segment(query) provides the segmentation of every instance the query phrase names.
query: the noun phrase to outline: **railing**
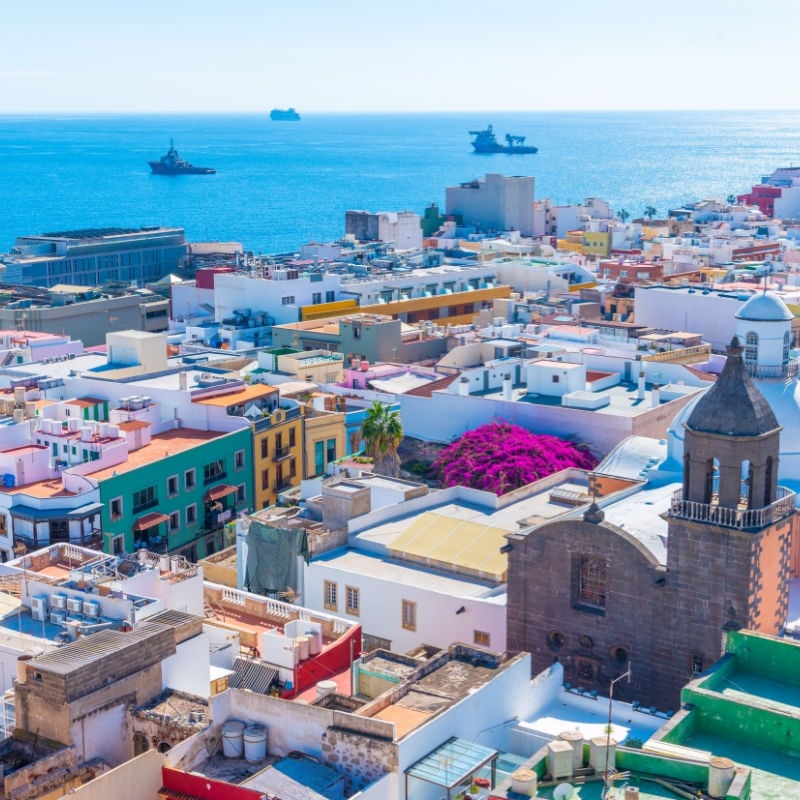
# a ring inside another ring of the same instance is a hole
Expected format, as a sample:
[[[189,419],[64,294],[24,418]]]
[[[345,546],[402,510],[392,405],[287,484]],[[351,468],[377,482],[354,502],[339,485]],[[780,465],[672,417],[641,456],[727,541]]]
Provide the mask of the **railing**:
[[[767,365],[745,364],[745,368],[750,376],[757,379],[776,380],[788,380],[797,377],[800,367],[800,359],[790,359],[786,364],[776,365]]]
[[[711,346],[707,344],[687,347],[676,347],[672,349],[663,351],[659,351],[642,355],[642,361],[659,362],[678,362],[686,359],[697,360],[707,360],[711,353]]]
[[[684,500],[682,489],[675,492],[671,501],[670,513],[672,517],[710,523],[722,526],[744,530],[762,528],[794,513],[796,506],[796,494],[784,487],[778,487],[777,499],[769,505],[758,509],[729,508],[717,505]]]
[[[222,470],[222,471],[211,474],[204,478],[203,485],[207,485],[216,481],[223,479],[227,477],[227,470]]]
[[[291,456],[292,452],[291,447],[287,446],[284,446],[276,449],[274,453],[272,459],[275,462],[281,461]]]
[[[133,507],[132,513],[136,514],[140,512],[148,509],[157,506],[159,502],[157,498],[153,498]]]
[[[290,478],[284,478],[279,481],[276,480],[274,484],[274,492],[280,492],[286,489],[292,488],[293,485]]]

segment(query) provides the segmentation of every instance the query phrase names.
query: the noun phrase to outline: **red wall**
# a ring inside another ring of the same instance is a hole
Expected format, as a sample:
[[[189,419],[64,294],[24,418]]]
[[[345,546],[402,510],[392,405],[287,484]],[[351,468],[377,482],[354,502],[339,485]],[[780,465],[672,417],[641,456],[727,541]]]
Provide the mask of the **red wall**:
[[[195,271],[195,279],[197,288],[210,289],[214,289],[214,277],[216,274],[231,273],[235,271],[232,267],[210,267],[208,268],[200,268]]]
[[[262,792],[245,788],[199,775],[190,774],[179,770],[162,767],[162,783],[164,788],[169,791],[173,791],[179,796],[172,800],[185,800],[185,795],[189,795],[202,800],[263,800],[264,796]]]
[[[362,631],[360,625],[356,626],[318,655],[300,663],[295,670],[295,684],[291,693],[283,696],[292,696],[314,685],[321,680],[325,680],[347,668],[351,663],[351,654],[353,661],[360,656],[362,647]]]

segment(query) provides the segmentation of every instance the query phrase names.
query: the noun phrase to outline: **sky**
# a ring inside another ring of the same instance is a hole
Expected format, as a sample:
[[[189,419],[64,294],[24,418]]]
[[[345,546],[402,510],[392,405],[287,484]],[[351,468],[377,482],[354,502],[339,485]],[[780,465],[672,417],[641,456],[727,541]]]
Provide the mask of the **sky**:
[[[302,112],[476,111],[707,109],[792,109],[800,107],[797,90],[800,68],[793,39],[800,28],[800,0],[664,0],[659,3],[624,0],[502,0],[393,0],[72,0],[5,0],[0,11],[0,113],[257,112],[292,105]]]

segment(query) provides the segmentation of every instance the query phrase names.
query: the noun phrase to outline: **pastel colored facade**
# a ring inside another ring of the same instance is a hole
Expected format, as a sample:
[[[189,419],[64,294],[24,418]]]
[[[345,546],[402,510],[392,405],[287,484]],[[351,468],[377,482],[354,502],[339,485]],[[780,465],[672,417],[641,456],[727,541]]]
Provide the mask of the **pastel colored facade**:
[[[303,419],[304,447],[304,456],[303,477],[311,478],[324,475],[332,463],[347,453],[347,446],[345,419],[345,404],[343,398],[328,394],[312,394],[310,407],[307,407]],[[291,485],[287,482],[284,489]]]

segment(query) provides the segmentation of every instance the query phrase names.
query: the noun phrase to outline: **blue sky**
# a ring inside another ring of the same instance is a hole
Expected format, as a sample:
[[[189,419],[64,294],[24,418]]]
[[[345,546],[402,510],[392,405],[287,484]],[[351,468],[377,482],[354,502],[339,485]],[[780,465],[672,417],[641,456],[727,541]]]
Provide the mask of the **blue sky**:
[[[483,110],[797,108],[800,67],[793,41],[800,26],[800,0],[667,0],[661,4],[620,0],[546,0],[435,0],[394,2],[355,0],[42,0],[11,0],[3,4],[0,52],[0,113],[34,112],[263,111],[274,106],[294,106],[303,111],[434,111]]]

